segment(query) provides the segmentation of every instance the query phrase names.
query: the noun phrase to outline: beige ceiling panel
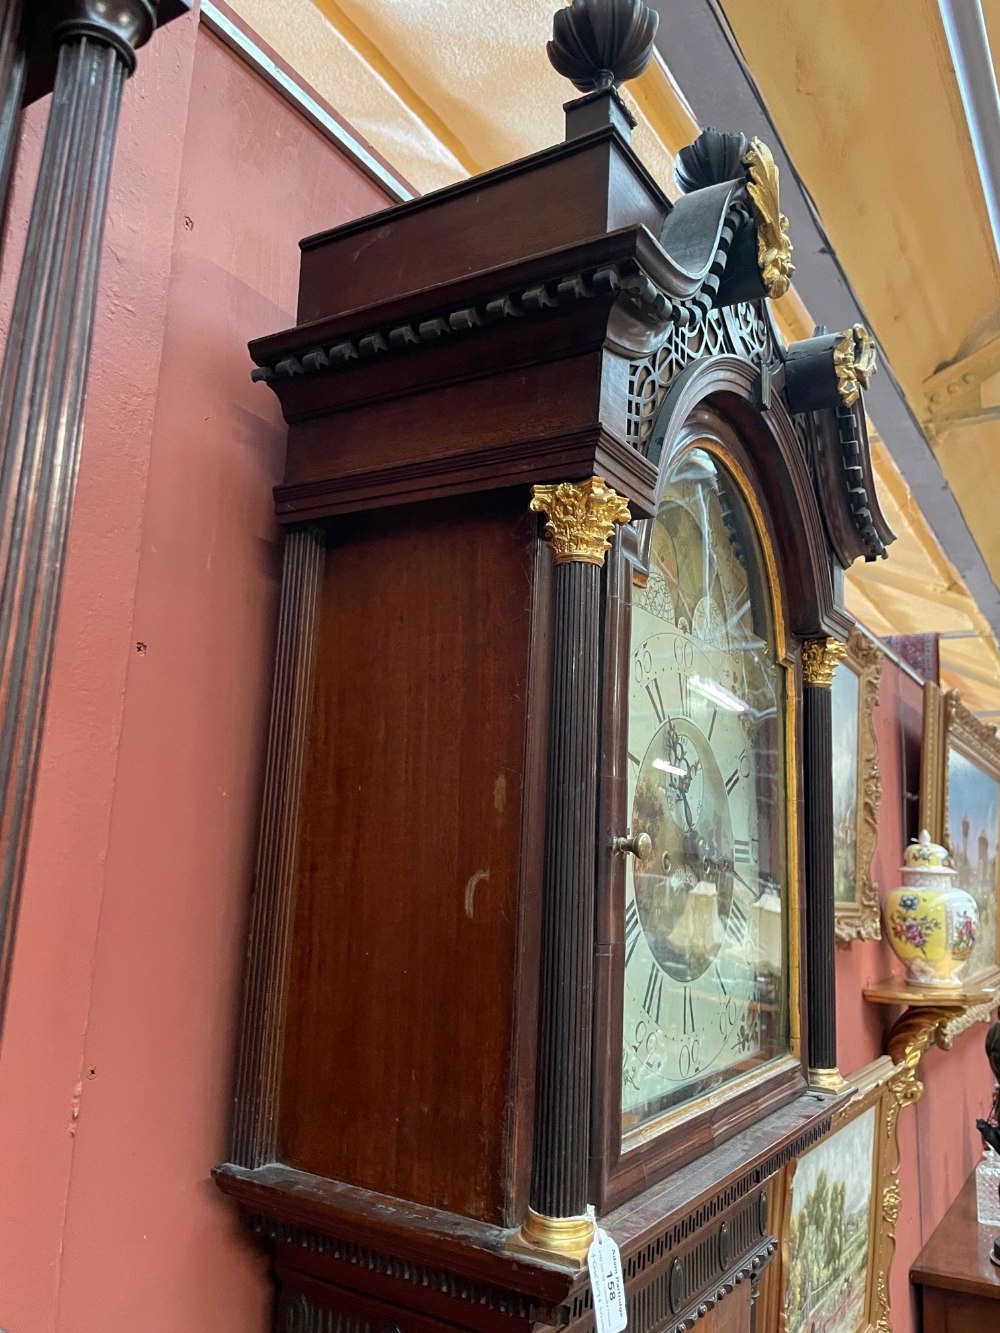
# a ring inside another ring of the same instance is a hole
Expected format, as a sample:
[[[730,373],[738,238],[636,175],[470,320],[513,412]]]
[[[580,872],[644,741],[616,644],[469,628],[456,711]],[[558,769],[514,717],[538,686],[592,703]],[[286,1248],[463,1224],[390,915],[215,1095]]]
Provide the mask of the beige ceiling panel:
[[[1000,660],[989,626],[931,532],[902,477],[881,440],[873,439],[873,456],[881,504],[891,527],[899,534],[886,561],[856,564],[847,574],[847,605],[852,614],[876,635],[931,633],[968,636],[941,640],[942,684],[960,689],[969,707],[975,711],[1000,712]]]
[[[974,426],[954,426],[939,434],[935,443],[936,451],[950,486],[973,532],[985,560],[993,571],[1000,570],[1000,483],[998,479],[997,462],[1000,457],[1000,421],[983,420]]]
[[[231,7],[270,47],[364,137],[422,193],[446,184],[466,174],[464,166],[411,106],[378,65],[307,0],[230,0]]]
[[[553,0],[507,0],[501,5],[462,6],[442,0],[315,0],[318,7],[336,21],[346,17],[382,55],[398,76],[462,142],[469,171],[479,172],[561,139],[563,130],[561,104],[570,88],[545,59],[544,47],[551,30]]]
[[[723,7],[788,150],[817,205],[828,234],[911,401],[920,404],[920,384],[942,362],[954,357],[972,326],[987,318],[1000,301],[1000,280],[977,170],[935,0],[842,0],[830,6],[796,0],[723,0]]]

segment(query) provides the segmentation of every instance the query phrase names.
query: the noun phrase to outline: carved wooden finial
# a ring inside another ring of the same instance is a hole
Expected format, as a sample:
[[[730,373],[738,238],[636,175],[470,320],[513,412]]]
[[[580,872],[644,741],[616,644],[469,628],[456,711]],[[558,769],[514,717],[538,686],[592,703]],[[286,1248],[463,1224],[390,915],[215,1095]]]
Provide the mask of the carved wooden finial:
[[[741,132],[723,132],[707,127],[692,144],[680,150],[676,158],[675,177],[681,190],[688,193],[727,181],[741,178],[744,174],[743,160],[749,149],[748,137]]]
[[[573,0],[570,5],[557,11],[553,20],[553,36],[546,49],[553,67],[583,93],[612,88],[641,74],[651,58],[659,16],[640,0]]]

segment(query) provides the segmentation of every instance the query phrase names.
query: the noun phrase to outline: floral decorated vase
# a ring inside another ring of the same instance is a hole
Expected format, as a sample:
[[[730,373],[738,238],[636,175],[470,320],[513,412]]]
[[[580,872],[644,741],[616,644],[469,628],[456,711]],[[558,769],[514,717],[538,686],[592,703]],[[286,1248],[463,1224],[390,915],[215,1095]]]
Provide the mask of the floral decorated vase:
[[[888,893],[884,906],[887,939],[896,955],[905,964],[910,984],[929,987],[952,988],[960,985],[960,972],[973,952],[978,924],[978,910],[973,896],[949,883],[954,873],[946,848],[931,842],[928,832],[923,831],[918,841],[911,844],[904,855],[903,886]]]

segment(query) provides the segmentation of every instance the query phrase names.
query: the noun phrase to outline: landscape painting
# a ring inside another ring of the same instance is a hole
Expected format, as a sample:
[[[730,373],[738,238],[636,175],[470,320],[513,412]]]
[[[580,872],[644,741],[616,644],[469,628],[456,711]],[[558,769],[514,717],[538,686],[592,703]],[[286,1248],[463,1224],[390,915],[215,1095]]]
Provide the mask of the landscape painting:
[[[975,949],[965,972],[966,980],[995,966],[997,943],[997,846],[1000,825],[1000,783],[953,747],[949,746],[947,760],[947,839],[956,873],[953,883],[971,893],[979,907],[979,923]]]
[[[784,1303],[785,1333],[856,1333],[867,1328],[868,1279],[871,1238],[876,1111],[874,1104],[851,1120],[798,1161],[793,1179],[787,1235]]]
[[[860,678],[845,662],[835,671],[831,689],[833,760],[834,882],[836,903],[855,903],[857,898],[858,790]]]

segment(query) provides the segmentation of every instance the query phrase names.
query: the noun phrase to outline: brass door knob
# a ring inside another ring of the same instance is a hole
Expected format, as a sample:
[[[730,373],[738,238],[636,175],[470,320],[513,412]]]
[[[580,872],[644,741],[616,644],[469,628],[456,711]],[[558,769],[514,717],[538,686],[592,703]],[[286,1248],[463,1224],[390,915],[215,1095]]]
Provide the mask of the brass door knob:
[[[654,850],[652,840],[649,834],[644,831],[633,835],[613,838],[612,847],[615,852],[633,854],[638,860],[647,860]]]

